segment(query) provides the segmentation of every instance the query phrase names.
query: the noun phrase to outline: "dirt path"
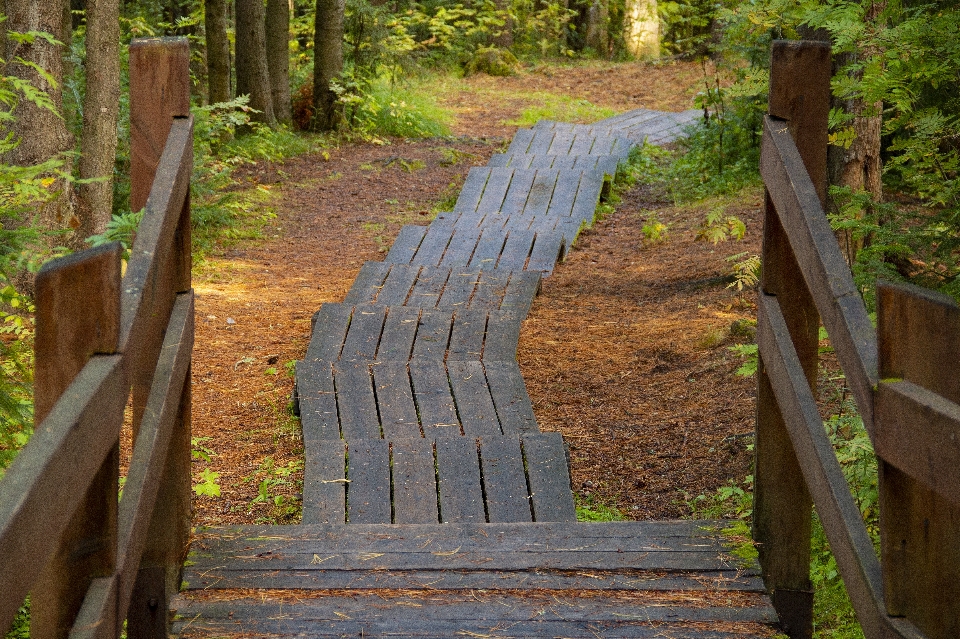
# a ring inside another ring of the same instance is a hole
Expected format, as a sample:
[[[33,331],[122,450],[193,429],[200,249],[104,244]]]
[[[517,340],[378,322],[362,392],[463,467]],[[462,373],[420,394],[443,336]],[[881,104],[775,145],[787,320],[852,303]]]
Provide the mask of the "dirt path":
[[[469,167],[483,164],[508,141],[516,127],[505,124],[551,91],[621,110],[640,107],[678,110],[689,108],[701,75],[697,65],[597,65],[542,69],[507,80],[483,77],[466,80],[444,98],[457,115],[456,140],[397,141],[388,146],[348,144],[328,153],[289,161],[278,170],[252,172],[250,182],[270,185],[277,216],[262,239],[225,249],[196,269],[197,333],[194,366],[194,435],[212,457],[194,461],[195,482],[206,467],[219,474],[221,497],[196,497],[197,525],[296,521],[302,448],[297,422],[286,411],[293,383],[288,368],[305,351],[312,313],[324,302],[340,301],[364,261],[381,259],[402,225],[429,222],[436,203],[455,196]],[[752,308],[723,286],[729,253],[759,250],[759,199],[744,202],[735,213],[748,223],[748,237],[740,246],[716,246],[692,241],[704,211],[678,211],[650,200],[643,188],[634,188],[612,215],[594,228],[547,282],[522,330],[519,358],[542,429],[562,431],[571,447],[574,480],[584,497],[619,507],[631,518],[669,518],[688,513],[682,501],[746,474],[749,460],[741,434],[751,431],[752,383],[731,375],[739,362],[726,350],[731,322],[752,315]],[[645,248],[640,228],[650,207],[671,225],[669,242]]]

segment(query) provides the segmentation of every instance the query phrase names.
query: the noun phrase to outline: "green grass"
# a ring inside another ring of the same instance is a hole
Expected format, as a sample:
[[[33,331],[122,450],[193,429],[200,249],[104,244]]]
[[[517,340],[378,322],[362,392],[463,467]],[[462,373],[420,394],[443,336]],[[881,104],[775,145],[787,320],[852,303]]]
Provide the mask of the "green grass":
[[[623,521],[627,518],[616,508],[603,503],[592,496],[585,497],[575,494],[575,500],[577,520],[583,522],[594,522]]]
[[[385,137],[424,138],[448,136],[453,117],[449,111],[440,106],[436,98],[436,85],[427,78],[398,85],[386,79],[379,79],[370,86],[367,95],[352,97],[346,108],[349,124],[357,132],[375,139]]]
[[[540,120],[548,120],[575,123],[592,123],[616,115],[617,111],[611,108],[595,105],[587,100],[545,92],[521,92],[515,95],[538,103],[524,109],[519,117],[505,122],[506,124],[527,127],[534,125]]]

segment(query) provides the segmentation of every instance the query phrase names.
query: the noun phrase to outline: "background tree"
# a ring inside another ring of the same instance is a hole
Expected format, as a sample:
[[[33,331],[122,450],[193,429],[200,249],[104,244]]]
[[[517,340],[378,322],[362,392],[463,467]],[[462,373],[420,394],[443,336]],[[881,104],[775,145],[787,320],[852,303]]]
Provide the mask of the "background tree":
[[[290,8],[288,0],[267,0],[266,9],[266,54],[270,79],[273,107],[276,118],[280,123],[287,124],[292,123],[292,116],[289,71]]]
[[[265,19],[265,12],[262,0],[236,0],[235,6],[236,32],[236,61],[237,95],[250,95],[249,105],[258,111],[254,119],[272,126],[276,124],[266,52]]]
[[[341,112],[337,102],[337,94],[331,89],[331,82],[343,71],[343,48],[345,0],[317,0],[315,17],[314,88],[315,127],[320,130],[333,130],[340,124]]]
[[[660,45],[660,19],[658,15],[657,0],[625,0],[624,39],[627,51],[633,56],[640,59],[658,57]]]
[[[231,99],[230,49],[227,34],[227,5],[226,0],[205,0],[204,4],[205,12],[205,35],[208,81],[208,99],[209,103],[225,102]]]

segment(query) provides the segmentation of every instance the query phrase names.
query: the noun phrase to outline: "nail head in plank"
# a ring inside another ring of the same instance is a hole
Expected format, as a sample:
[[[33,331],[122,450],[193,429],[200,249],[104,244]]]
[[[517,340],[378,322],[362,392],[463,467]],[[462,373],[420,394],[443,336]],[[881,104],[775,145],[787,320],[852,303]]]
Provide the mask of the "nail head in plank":
[[[452,434],[460,434],[461,430],[450,388],[446,369],[442,361],[414,359],[408,363],[416,402],[424,435],[429,438]]]
[[[305,441],[304,452],[305,459],[304,470],[303,507],[302,524],[341,524],[345,522],[345,443],[339,439],[320,441]]]
[[[386,307],[379,305],[361,305],[355,307],[347,334],[344,342],[344,346],[340,356],[341,360],[348,360],[361,359],[370,360],[374,358],[381,335],[386,313]]]
[[[378,410],[382,429],[385,439],[421,437],[421,433],[410,381],[407,370],[407,361],[401,362],[377,362],[372,368]]]
[[[436,454],[439,483],[440,513],[442,523],[458,522],[479,523],[486,522],[479,462],[478,444],[474,437],[443,437],[436,440]]]
[[[357,439],[348,441],[348,485],[347,489],[348,523],[355,524],[391,523],[390,471],[389,442],[381,439]]]
[[[484,361],[484,368],[503,434],[518,434],[537,433],[539,430],[532,406],[519,366],[516,362],[496,362]]]
[[[570,483],[568,464],[564,444],[560,433],[552,432],[526,435],[522,435],[523,449],[530,490],[534,521],[576,521],[576,515]]]
[[[381,437],[381,432],[372,382],[369,370],[369,362],[362,361],[339,362],[334,365],[334,379],[343,438],[348,440],[355,439],[372,439]]]
[[[328,303],[322,305],[318,313],[308,348],[304,359],[308,361],[315,361],[319,360],[331,362],[339,358],[349,325],[353,307],[349,305],[334,303]]]
[[[531,522],[532,518],[519,437],[514,436],[496,436],[480,438],[480,453],[488,522]]]
[[[458,311],[455,315],[447,358],[454,361],[477,360],[481,358],[485,332],[486,330],[487,310],[471,310],[465,309]]]
[[[433,444],[432,440],[418,437],[395,440],[392,442],[394,510],[394,523],[423,524],[439,522],[438,501]]]
[[[303,438],[305,442],[321,440],[337,440],[341,438],[332,366],[331,361],[299,361],[296,365],[296,381]]]
[[[374,301],[390,269],[390,263],[365,261],[344,300],[344,304],[351,305],[370,303]]]
[[[499,435],[501,431],[482,365],[479,361],[448,361],[447,366],[453,395],[456,402],[457,410],[465,435],[472,436],[490,436]]]
[[[399,264],[410,264],[419,247],[427,230],[425,226],[409,225],[405,225],[401,229],[398,235],[386,257],[385,262]]]

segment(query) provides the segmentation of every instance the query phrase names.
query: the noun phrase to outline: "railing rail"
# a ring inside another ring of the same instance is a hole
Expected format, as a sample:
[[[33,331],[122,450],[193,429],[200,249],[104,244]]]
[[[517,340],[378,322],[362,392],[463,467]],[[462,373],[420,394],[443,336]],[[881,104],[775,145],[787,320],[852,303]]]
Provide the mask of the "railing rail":
[[[35,432],[0,484],[0,629],[8,628],[28,593],[31,597],[31,637],[119,637],[125,619],[129,637],[167,637],[169,599],[177,591],[190,523],[190,366],[193,343],[193,293],[190,287],[190,189],[193,125],[189,112],[189,49],[185,39],[136,40],[131,46],[131,209],[145,209],[123,279],[119,244],[86,251],[46,264],[37,277],[36,314]],[[132,404],[133,452],[123,492],[119,497],[119,439],[127,404]]]
[[[827,114],[829,109],[830,52],[827,44],[811,42],[775,42],[772,50],[770,112],[764,121],[760,169],[767,190],[761,289],[758,306],[759,354],[754,526],[765,584],[791,638],[812,636],[812,592],[809,577],[811,504],[815,505],[860,624],[867,638],[943,639],[960,636],[960,403],[960,309],[950,298],[909,286],[878,284],[878,329],[874,329],[824,213]],[[818,326],[821,317],[879,459],[881,550],[879,559],[826,432],[815,400]]]

